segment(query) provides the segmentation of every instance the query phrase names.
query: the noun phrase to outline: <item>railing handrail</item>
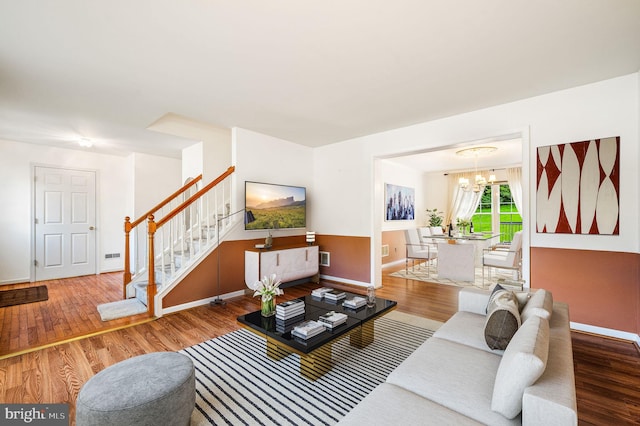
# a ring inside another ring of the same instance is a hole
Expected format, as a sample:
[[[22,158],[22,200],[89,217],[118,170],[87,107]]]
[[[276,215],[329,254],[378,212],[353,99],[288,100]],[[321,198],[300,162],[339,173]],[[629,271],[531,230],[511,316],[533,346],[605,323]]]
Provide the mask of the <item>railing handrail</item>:
[[[157,222],[154,221],[154,216],[150,214],[147,219],[148,237],[148,263],[147,272],[148,276],[147,293],[147,304],[149,315],[153,316],[155,312],[154,300],[157,293],[155,274],[156,265],[155,262],[155,237],[156,232],[160,231],[161,227],[166,224],[186,209],[193,203],[209,193],[214,188],[221,183],[235,171],[235,166],[231,166],[223,173],[210,183],[194,194],[182,203],[173,209]],[[164,272],[164,260],[161,255],[161,267]],[[164,246],[161,239],[161,245],[160,250],[164,254]],[[170,243],[173,251],[173,238]],[[220,229],[215,229],[219,236]]]
[[[124,218],[125,244],[124,256],[123,293],[123,298],[127,298],[126,291],[126,285],[132,281],[130,259],[130,233],[139,225],[150,216],[151,216],[194,185],[203,179],[201,174],[180,188],[172,194],[136,220],[131,223],[129,215]]]
[[[230,166],[227,170],[213,181],[204,187],[182,203],[166,215],[161,219],[156,222],[156,227],[159,228],[161,227],[174,217],[184,210],[206,193],[225,179],[235,171],[235,166]]]
[[[178,196],[194,185],[202,179],[202,174],[201,174],[195,178],[191,181],[183,186],[158,204],[147,212],[134,221],[129,223],[132,229],[144,221],[148,219],[149,216],[154,214],[163,207],[169,203]]]

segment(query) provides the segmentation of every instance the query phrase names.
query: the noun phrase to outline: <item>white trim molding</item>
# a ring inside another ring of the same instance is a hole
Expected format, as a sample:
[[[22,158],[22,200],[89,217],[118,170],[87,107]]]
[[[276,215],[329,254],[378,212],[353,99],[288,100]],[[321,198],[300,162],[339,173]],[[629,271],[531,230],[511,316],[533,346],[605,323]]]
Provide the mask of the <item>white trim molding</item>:
[[[595,326],[580,323],[570,322],[570,326],[573,330],[586,332],[630,341],[634,342],[640,346],[640,335],[629,332],[627,332],[611,329]]]
[[[215,296],[208,298],[190,302],[179,305],[173,306],[167,308],[163,308],[157,313],[160,318],[162,315],[176,312],[208,304],[214,300],[218,299],[218,296]],[[228,299],[243,296],[245,293],[244,289],[237,291],[221,295],[220,294],[220,299]]]
[[[367,287],[373,285],[369,282],[364,282],[346,279],[345,278],[329,276],[327,275],[322,274],[321,273],[320,278],[341,283],[357,285],[358,286]],[[378,286],[376,287],[380,287],[382,286]]]

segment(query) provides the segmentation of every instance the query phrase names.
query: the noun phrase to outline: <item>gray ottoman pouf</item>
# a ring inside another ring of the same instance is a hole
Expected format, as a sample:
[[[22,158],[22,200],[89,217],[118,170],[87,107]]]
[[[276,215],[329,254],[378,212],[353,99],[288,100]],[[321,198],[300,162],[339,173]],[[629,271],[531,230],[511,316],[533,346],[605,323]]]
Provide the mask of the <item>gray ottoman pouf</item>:
[[[159,352],[139,356],[123,361],[108,367],[91,378],[84,384],[78,396],[76,407],[76,425],[81,426],[91,425],[102,426],[115,425],[119,426],[134,425],[169,425],[184,426],[189,424],[191,414],[195,405],[195,372],[193,363],[189,357],[175,352]]]

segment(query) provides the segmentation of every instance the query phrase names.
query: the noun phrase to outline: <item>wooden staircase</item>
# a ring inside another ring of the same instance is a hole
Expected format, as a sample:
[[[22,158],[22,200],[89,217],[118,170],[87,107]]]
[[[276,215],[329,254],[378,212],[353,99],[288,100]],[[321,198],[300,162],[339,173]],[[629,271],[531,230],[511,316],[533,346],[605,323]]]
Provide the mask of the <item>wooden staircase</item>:
[[[150,316],[161,316],[161,307],[157,309],[159,302],[203,259],[216,248],[230,228],[238,223],[228,219],[231,205],[231,184],[235,167],[231,166],[213,181],[200,189],[196,187],[203,177],[201,176],[188,183],[132,223],[129,217],[125,217],[125,271],[123,277],[123,299],[135,297],[146,305]],[[147,224],[146,229],[140,225]]]

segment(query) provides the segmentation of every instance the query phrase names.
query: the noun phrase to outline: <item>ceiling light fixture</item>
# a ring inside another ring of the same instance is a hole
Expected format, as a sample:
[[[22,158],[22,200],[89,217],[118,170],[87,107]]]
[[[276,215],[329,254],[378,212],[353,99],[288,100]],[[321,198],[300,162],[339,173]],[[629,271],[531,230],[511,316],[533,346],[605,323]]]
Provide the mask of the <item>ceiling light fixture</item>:
[[[93,143],[91,139],[83,137],[79,139],[78,144],[83,147],[89,148],[92,147]]]
[[[488,180],[477,171],[477,160],[478,156],[488,155],[498,149],[492,146],[480,146],[478,147],[473,147],[460,150],[456,152],[456,155],[467,157],[474,157],[475,183],[470,185],[469,179],[464,177],[459,178],[459,184],[460,188],[466,191],[480,192],[484,190],[484,187],[488,182],[492,184],[496,179],[494,174],[490,175]]]

